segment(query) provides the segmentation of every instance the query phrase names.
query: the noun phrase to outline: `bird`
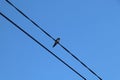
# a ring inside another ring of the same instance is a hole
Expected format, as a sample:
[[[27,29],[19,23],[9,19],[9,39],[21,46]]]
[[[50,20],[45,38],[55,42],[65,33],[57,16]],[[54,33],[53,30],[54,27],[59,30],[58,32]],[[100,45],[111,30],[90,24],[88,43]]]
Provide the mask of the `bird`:
[[[54,43],[53,46],[53,48],[60,42],[60,38],[57,38]]]

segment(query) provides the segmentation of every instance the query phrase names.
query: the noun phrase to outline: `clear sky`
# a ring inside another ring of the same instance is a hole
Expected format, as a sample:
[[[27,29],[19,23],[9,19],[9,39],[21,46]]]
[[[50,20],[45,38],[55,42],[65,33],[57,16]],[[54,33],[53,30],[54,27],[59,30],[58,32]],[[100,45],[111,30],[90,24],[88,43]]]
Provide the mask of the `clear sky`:
[[[45,30],[55,38],[60,37],[61,39],[60,43],[69,49],[75,55],[95,72],[101,77],[105,80],[120,80],[120,23],[120,0],[8,0],[11,2],[18,8],[21,10],[38,24]],[[84,80],[81,78],[62,63],[50,54],[44,49],[23,33],[12,24],[0,15],[0,80]],[[58,45],[54,48],[52,48],[54,41],[47,36],[41,31],[36,28],[33,24],[18,12],[4,0],[0,0],[0,11],[33,36],[48,48],[65,61],[71,66],[75,69],[81,74],[89,80],[99,80],[97,78],[66,52]]]

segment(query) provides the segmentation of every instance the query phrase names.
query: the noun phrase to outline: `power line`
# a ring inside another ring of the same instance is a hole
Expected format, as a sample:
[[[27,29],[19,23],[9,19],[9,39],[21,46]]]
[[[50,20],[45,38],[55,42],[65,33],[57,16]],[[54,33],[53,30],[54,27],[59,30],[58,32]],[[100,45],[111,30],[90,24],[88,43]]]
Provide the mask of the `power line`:
[[[3,14],[0,12],[0,16],[1,15],[10,22],[16,27],[24,33],[34,41],[46,50],[60,61],[69,68],[73,71],[79,76],[85,80],[87,79],[84,77],[78,72],[65,62],[51,51],[41,43],[28,33],[24,30],[11,20]]]
[[[43,29],[36,23],[31,19],[27,16],[20,10],[11,3],[10,1],[6,0],[9,4],[13,7],[20,13],[30,21],[39,29],[42,31],[48,36],[55,41],[55,39],[48,33]],[[98,78],[101,80],[103,79],[99,76],[91,69],[78,58],[70,51],[61,44],[59,43],[60,46],[66,51],[73,57],[80,63],[85,67]]]
[[[20,10],[13,5],[10,1],[6,0],[11,6],[12,6],[25,17],[36,26],[38,27],[36,28],[39,28],[41,30],[47,35],[55,41],[55,39],[44,30],[37,24],[31,19],[27,16]]]

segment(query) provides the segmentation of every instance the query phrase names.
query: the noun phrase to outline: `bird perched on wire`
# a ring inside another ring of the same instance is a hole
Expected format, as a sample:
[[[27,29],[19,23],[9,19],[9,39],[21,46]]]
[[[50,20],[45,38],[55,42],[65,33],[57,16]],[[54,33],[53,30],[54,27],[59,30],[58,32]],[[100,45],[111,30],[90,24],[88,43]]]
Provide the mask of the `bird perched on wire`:
[[[60,42],[60,38],[57,38],[54,43],[53,47],[54,47]]]

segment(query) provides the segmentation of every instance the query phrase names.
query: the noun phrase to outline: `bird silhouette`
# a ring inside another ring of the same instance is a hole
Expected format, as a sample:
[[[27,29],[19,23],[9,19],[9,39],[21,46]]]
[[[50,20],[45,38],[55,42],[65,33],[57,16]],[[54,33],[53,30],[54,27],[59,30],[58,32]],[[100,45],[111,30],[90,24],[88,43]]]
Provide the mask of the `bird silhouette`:
[[[53,47],[54,47],[59,43],[60,39],[61,38],[57,38],[54,43]]]

